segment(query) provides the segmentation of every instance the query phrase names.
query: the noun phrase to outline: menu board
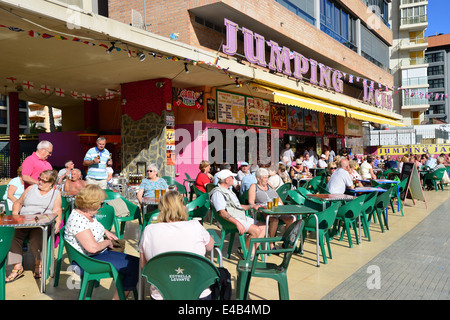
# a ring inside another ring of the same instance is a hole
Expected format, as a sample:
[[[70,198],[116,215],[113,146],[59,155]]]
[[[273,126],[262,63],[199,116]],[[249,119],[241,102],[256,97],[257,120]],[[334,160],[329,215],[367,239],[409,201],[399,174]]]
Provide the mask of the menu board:
[[[248,126],[270,127],[270,103],[268,100],[264,100],[259,98],[247,97],[246,101],[247,123]]]
[[[220,123],[242,125],[246,125],[245,110],[246,97],[242,95],[221,91],[217,90],[217,122]]]
[[[304,109],[304,115],[305,131],[316,131],[316,133],[319,129],[318,112],[309,110],[308,109]]]
[[[285,105],[277,104],[271,104],[271,127],[274,129],[279,129],[286,130],[287,128],[287,108]]]
[[[304,131],[304,124],[303,109],[296,107],[292,106],[288,106],[287,108],[287,112],[288,118],[287,117],[288,123],[288,130],[299,131]]]

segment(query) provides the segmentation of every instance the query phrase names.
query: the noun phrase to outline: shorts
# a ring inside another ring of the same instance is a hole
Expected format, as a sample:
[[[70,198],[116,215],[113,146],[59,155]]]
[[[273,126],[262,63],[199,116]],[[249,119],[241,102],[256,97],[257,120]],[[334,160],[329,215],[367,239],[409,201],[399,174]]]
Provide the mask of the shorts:
[[[243,219],[239,218],[234,218],[237,220],[244,226],[245,230],[245,232],[249,232],[248,231],[251,225],[255,225],[256,224],[254,219],[249,217],[247,217]]]

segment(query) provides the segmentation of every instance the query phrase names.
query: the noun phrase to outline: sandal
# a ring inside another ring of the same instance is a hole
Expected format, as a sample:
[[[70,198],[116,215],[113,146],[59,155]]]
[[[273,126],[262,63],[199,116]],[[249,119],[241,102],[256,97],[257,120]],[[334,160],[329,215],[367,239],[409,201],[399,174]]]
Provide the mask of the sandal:
[[[35,266],[35,271],[34,269],[33,275],[35,279],[40,279],[41,277],[41,265],[37,265],[39,266]]]
[[[15,281],[19,279],[24,276],[24,269],[22,268],[20,269],[13,269],[8,277],[5,279],[5,283],[10,283]]]

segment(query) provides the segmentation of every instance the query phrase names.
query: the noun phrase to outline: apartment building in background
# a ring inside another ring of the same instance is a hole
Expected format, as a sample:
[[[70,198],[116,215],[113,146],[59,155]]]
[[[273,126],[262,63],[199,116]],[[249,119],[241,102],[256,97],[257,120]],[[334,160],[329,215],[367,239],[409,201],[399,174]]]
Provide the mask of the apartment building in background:
[[[429,64],[428,71],[428,75],[429,93],[431,94],[430,107],[426,112],[425,117],[430,123],[436,122],[437,119],[448,123],[450,119],[450,103],[448,97],[444,96],[450,92],[450,75],[449,71],[450,53],[450,34],[440,34],[435,36],[430,36],[427,38],[428,42],[428,48],[426,54],[426,58]]]
[[[428,25],[427,12],[428,1],[424,0],[393,0],[390,4],[390,11],[391,13],[390,22],[394,38],[393,45],[390,51],[391,69],[394,76],[394,86],[403,88],[398,94],[394,95],[394,107],[396,111],[402,115],[404,124],[409,126],[414,125],[420,125],[425,119],[425,114],[430,106],[427,96],[429,86],[428,81],[428,62],[425,54],[428,44],[425,35],[425,31]]]

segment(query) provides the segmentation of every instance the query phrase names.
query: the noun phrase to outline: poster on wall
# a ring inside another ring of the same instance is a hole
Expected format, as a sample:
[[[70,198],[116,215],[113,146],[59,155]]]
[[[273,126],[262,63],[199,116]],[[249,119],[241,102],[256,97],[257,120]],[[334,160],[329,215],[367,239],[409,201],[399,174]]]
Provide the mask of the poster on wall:
[[[244,125],[246,124],[245,113],[245,106],[246,100],[244,95],[242,95],[221,91],[217,90],[217,122],[220,123],[229,124]]]
[[[279,129],[286,130],[287,128],[287,107],[284,105],[272,104],[270,105],[271,109],[271,128],[275,129]]]
[[[296,107],[292,106],[288,106],[287,108],[288,124],[288,130],[299,131],[304,131],[304,126],[303,109]]]
[[[246,105],[247,123],[248,126],[270,127],[270,103],[268,100],[264,100],[259,98],[247,97]]]
[[[308,109],[304,109],[304,117],[305,127],[305,131],[312,131],[316,132],[319,131],[318,114],[318,112],[309,110]]]
[[[324,121],[325,125],[324,130],[325,133],[336,134],[337,134],[337,117],[336,115],[326,114],[325,112],[324,117]]]
[[[184,89],[178,88],[173,88],[173,105],[179,107],[188,108],[198,110],[203,110],[203,92],[199,92],[191,90]]]
[[[175,165],[175,127],[174,129],[175,124],[175,120],[174,116],[166,116],[166,155],[167,165]]]

